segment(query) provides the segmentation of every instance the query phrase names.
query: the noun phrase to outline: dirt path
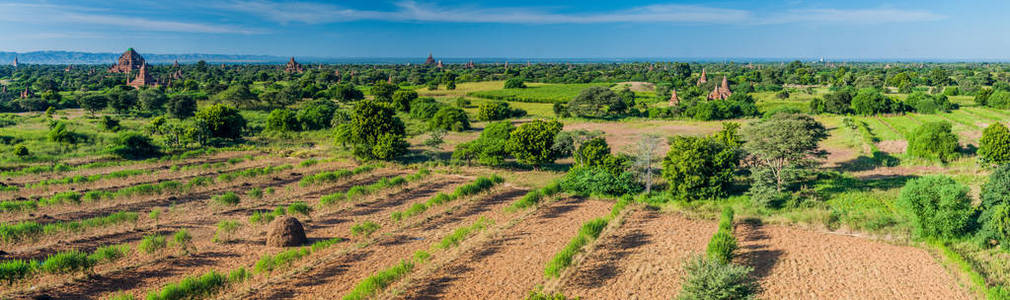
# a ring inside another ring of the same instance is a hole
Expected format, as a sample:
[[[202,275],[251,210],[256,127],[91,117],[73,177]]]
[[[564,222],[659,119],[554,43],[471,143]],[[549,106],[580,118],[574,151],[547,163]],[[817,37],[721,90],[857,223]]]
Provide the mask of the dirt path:
[[[736,261],[756,268],[754,274],[760,281],[763,290],[758,298],[765,299],[972,299],[971,294],[959,285],[957,279],[952,275],[925,250],[912,247],[891,245],[862,238],[769,225],[738,225],[736,230],[740,243],[740,254]]]
[[[511,188],[504,188],[493,194],[477,196],[464,202],[433,208],[438,214],[427,216],[418,216],[423,219],[417,223],[381,236],[369,245],[333,255],[311,265],[309,270],[269,284],[267,290],[253,290],[250,295],[238,295],[243,299],[269,299],[288,298],[311,299],[332,299],[348,292],[361,280],[410,256],[417,250],[426,250],[431,245],[460,226],[470,224],[483,216],[497,223],[507,222],[512,215],[502,213],[501,209],[511,201],[521,196],[524,191]],[[378,221],[389,218],[389,213],[427,199],[435,191],[431,191],[423,197],[417,197],[417,201],[412,201],[377,211],[369,211],[368,218]]]
[[[716,222],[704,220],[692,220],[676,213],[664,213],[647,209],[640,209],[630,213],[625,219],[624,224],[611,234],[601,237],[597,242],[597,247],[578,265],[576,270],[563,278],[559,288],[561,293],[570,297],[581,297],[585,299],[672,299],[678,294],[684,274],[682,267],[687,258],[695,254],[703,254],[709,238],[716,230]]]
[[[536,285],[543,282],[543,268],[552,255],[564,247],[585,221],[606,214],[612,206],[612,202],[578,199],[567,199],[544,207],[518,224],[500,233],[490,241],[467,251],[434,273],[422,276],[414,281],[420,284],[409,287],[401,296],[408,299],[521,299]]]

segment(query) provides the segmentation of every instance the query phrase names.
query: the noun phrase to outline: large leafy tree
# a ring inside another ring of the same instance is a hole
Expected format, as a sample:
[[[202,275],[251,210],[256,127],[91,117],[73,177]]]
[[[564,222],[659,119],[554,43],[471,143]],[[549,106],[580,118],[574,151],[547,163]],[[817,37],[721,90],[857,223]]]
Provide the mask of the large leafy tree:
[[[971,198],[968,194],[969,190],[966,186],[959,184],[949,177],[938,175],[933,175],[910,180],[901,191],[897,204],[910,218],[915,234],[922,237],[949,238],[956,238],[967,232],[971,225],[974,210]]]
[[[250,91],[249,87],[243,84],[237,84],[229,87],[226,90],[222,91],[215,96],[217,100],[229,102],[238,107],[245,107],[247,108],[255,106],[258,99],[257,96]]]
[[[91,113],[92,116],[96,112],[106,108],[108,104],[109,99],[106,95],[98,94],[92,94],[90,95],[86,95],[78,98],[78,104],[83,108]]]
[[[149,88],[141,91],[138,96],[139,104],[142,111],[148,113],[156,113],[165,111],[164,105],[168,102],[168,98],[162,90],[157,88]]]
[[[628,108],[627,102],[616,93],[605,87],[592,87],[582,90],[579,95],[572,99],[567,106],[567,111],[572,114],[583,117],[610,117],[617,116],[626,112]]]
[[[743,146],[744,150],[750,154],[751,164],[754,168],[767,170],[772,177],[776,191],[781,192],[784,186],[788,184],[787,179],[792,177],[793,173],[816,164],[816,158],[825,156],[825,152],[819,149],[818,143],[828,137],[824,126],[809,116],[801,114],[789,114],[781,113],[774,115],[767,119],[755,123],[743,130],[743,135],[746,141]]]
[[[201,109],[196,113],[195,117],[205,122],[209,130],[212,137],[234,139],[240,138],[242,131],[246,125],[246,120],[240,115],[238,110],[232,107],[222,104],[214,104]]]
[[[402,121],[395,116],[395,111],[390,105],[370,100],[359,101],[355,106],[351,116],[350,122],[340,125],[337,131],[337,142],[344,144],[348,144],[352,147],[353,153],[358,159],[375,159],[388,160],[399,156],[406,152],[408,145],[404,139],[405,127]]]
[[[722,196],[732,182],[732,176],[738,161],[736,149],[712,137],[694,137],[676,136],[670,142],[670,148],[662,163],[662,176],[669,183],[671,193],[683,199],[704,199]]]
[[[190,96],[185,94],[180,94],[171,96],[167,104],[169,114],[180,119],[184,119],[193,116],[197,108],[197,101]]]
[[[922,158],[944,162],[952,160],[958,156],[958,151],[959,147],[957,134],[952,133],[952,128],[950,123],[945,121],[937,121],[933,122],[927,122],[914,129],[908,138],[908,154]]]
[[[512,132],[506,145],[506,149],[521,163],[537,166],[553,162],[560,154],[553,146],[556,135],[562,130],[563,126],[561,122],[554,120],[550,121],[540,120],[536,120],[522,125]]]
[[[983,132],[979,144],[978,154],[981,161],[986,164],[993,165],[1000,165],[1010,163],[1010,131],[1003,124],[996,122],[987,127]]]

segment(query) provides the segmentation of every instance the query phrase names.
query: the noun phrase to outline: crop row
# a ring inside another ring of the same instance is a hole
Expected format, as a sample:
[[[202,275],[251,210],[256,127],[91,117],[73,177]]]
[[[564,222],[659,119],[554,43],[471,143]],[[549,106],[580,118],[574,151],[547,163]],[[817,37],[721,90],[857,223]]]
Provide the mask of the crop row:
[[[390,215],[392,220],[397,221],[420,214],[435,206],[450,202],[459,198],[480,193],[487,190],[504,181],[503,178],[497,175],[492,175],[489,177],[480,177],[469,183],[458,187],[450,194],[439,193],[426,201],[421,203],[416,203],[404,211],[400,212],[394,212]]]
[[[376,182],[369,184],[352,186],[345,192],[339,192],[326,195],[320,198],[320,205],[331,205],[341,201],[346,201],[358,197],[371,194],[384,189],[402,185],[425,178],[431,172],[427,169],[421,169],[413,174],[403,176],[385,177]]]
[[[104,216],[75,221],[67,221],[55,222],[43,225],[33,221],[28,221],[12,224],[0,224],[0,241],[11,243],[15,243],[45,235],[49,235],[61,232],[73,231],[74,232],[83,230],[89,228],[95,228],[130,222],[136,222],[138,215],[134,212],[129,212],[121,211]]]

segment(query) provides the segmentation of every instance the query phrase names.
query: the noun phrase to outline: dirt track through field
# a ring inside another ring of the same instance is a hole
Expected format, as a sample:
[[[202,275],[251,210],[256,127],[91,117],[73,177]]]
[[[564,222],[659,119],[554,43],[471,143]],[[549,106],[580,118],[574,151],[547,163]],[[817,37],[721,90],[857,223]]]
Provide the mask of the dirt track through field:
[[[716,223],[708,220],[692,220],[676,213],[663,213],[648,209],[639,209],[626,216],[623,224],[616,230],[598,239],[596,248],[577,266],[575,271],[566,275],[559,287],[560,292],[569,297],[581,297],[585,299],[673,299],[678,294],[683,276],[683,263],[694,254],[703,254],[709,238],[716,230]]]
[[[810,231],[781,226],[744,224],[737,226],[737,235],[740,242],[740,252],[737,262],[755,267],[754,275],[759,279],[763,290],[758,298],[765,299],[973,299],[972,295],[958,284],[958,280],[924,249],[906,246],[898,246],[857,237]]]
[[[404,259],[409,258],[416,250],[427,250],[429,246],[460,226],[469,225],[481,217],[486,217],[495,222],[506,222],[509,215],[501,213],[501,208],[515,198],[523,194],[511,188],[493,194],[481,195],[464,203],[452,203],[458,207],[433,207],[438,213],[425,218],[421,222],[379,237],[373,243],[362,248],[351,249],[345,253],[337,253],[321,262],[314,264],[312,269],[307,272],[296,274],[289,278],[268,285],[268,290],[256,291],[251,295],[241,295],[241,299],[269,299],[288,298],[311,299],[331,299],[347,293],[361,280]],[[391,206],[381,211],[370,212],[369,219],[388,218],[389,212],[407,207],[413,203],[424,201],[435,192],[430,192],[398,206]],[[484,214],[467,214],[472,211],[489,212]]]
[[[411,299],[521,299],[536,285],[543,282],[543,268],[556,252],[563,248],[576,233],[581,225],[587,220],[605,215],[612,206],[611,202],[571,198],[547,205],[534,214],[512,227],[501,232],[485,244],[476,246],[463,253],[439,270],[415,280],[419,284],[409,287],[401,297]]]

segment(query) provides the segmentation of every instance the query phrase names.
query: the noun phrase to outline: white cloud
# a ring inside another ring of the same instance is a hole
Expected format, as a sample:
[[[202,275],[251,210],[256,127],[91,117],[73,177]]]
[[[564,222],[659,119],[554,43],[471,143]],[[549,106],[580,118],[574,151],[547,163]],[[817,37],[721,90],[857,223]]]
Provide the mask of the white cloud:
[[[748,10],[720,8],[696,5],[665,4],[651,5],[606,12],[584,13],[560,13],[541,8],[479,7],[474,6],[450,8],[429,3],[423,3],[407,0],[395,3],[395,9],[386,11],[357,9],[328,4],[303,2],[276,2],[268,0],[239,0],[215,7],[220,9],[243,12],[282,24],[295,23],[317,24],[372,20],[398,22],[494,23],[521,24],[577,24],[600,23],[689,23],[753,25],[793,23],[828,23],[865,24],[934,21],[945,17],[927,11],[890,9],[794,9],[779,13],[759,14]]]
[[[158,20],[141,17],[115,15],[95,9],[80,7],[58,5],[38,4],[0,3],[0,11],[17,13],[0,14],[0,21],[36,23],[48,24],[55,23],[64,23],[86,25],[102,25],[113,26],[125,30],[198,33],[207,33],[252,34],[257,32],[255,31],[228,25],[210,24],[164,20]]]

